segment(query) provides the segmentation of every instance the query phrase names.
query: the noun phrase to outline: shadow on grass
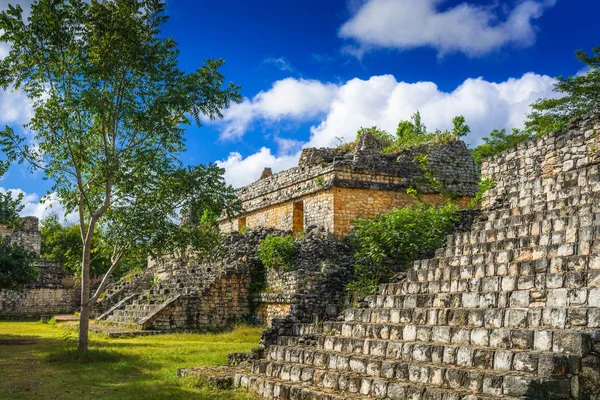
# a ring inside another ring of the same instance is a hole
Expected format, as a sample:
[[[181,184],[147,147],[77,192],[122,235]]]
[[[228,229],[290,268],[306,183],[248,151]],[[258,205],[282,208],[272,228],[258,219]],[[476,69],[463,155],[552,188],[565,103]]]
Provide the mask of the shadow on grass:
[[[61,337],[45,337],[37,335],[0,335],[0,398],[12,400],[46,398],[71,400],[76,399],[126,400],[131,399],[149,400],[160,399],[193,399],[216,400],[226,398],[230,400],[244,400],[250,398],[238,391],[221,392],[209,387],[197,387],[197,382],[177,379],[176,368],[172,358],[178,356],[177,352],[159,354],[151,348],[160,348],[162,344],[138,343],[127,343],[115,341],[90,341],[90,351],[83,353],[76,351],[76,341],[72,335]]]

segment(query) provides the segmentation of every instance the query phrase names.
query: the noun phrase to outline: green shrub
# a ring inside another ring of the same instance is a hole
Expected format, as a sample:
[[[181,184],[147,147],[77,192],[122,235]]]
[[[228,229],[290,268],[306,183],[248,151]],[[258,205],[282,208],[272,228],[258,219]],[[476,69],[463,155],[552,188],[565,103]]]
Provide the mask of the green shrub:
[[[449,202],[437,208],[423,204],[396,209],[388,213],[371,220],[355,220],[355,226],[348,238],[350,244],[356,249],[354,269],[354,279],[347,285],[347,290],[358,297],[374,293],[378,284],[388,279],[396,273],[405,269],[409,263],[418,258],[431,254],[437,249],[443,246],[446,235],[450,233],[459,218],[458,207]]]
[[[35,282],[39,274],[39,269],[34,265],[38,258],[37,254],[11,241],[10,237],[0,238],[0,289],[19,289],[27,285]]]
[[[293,237],[291,235],[283,236],[268,235],[266,238],[261,241],[257,254],[260,260],[267,269],[271,269],[280,270],[284,272],[292,271],[296,269],[294,262],[294,258],[297,253],[297,247]]]

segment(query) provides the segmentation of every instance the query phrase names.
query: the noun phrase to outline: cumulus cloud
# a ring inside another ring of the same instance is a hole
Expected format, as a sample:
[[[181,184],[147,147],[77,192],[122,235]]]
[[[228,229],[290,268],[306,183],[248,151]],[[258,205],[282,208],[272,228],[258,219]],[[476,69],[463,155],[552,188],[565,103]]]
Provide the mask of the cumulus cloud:
[[[500,83],[489,82],[482,78],[467,79],[452,92],[441,91],[434,82],[418,82],[414,83],[398,82],[392,75],[374,76],[368,80],[354,79],[345,83],[332,103],[326,118],[311,130],[311,138],[307,146],[330,146],[335,144],[340,137],[349,140],[353,139],[359,127],[377,126],[394,133],[399,120],[408,119],[417,109],[421,112],[424,122],[430,130],[451,128],[451,119],[457,115],[464,115],[473,132],[466,140],[471,144],[476,144],[494,128],[522,127],[531,103],[541,97],[553,96],[552,88],[555,81],[550,76],[528,73],[519,78],[512,78]]]
[[[245,99],[242,103],[233,105],[224,112],[224,118],[219,122],[225,126],[221,133],[221,139],[236,139],[241,138],[253,121],[260,120],[269,123],[276,122],[283,118],[301,120],[312,119],[326,112],[338,88],[335,85],[314,80],[288,78],[275,82],[270,89],[259,93],[251,99]]]
[[[406,49],[421,47],[430,47],[436,49],[440,55],[461,52],[471,57],[481,56],[509,45],[520,46],[529,46],[535,42],[536,32],[534,21],[540,18],[547,8],[554,6],[557,0],[524,0],[502,16],[502,8],[498,5],[482,5],[465,2],[442,10],[445,0],[368,0],[356,8],[351,18],[340,27],[338,36],[354,41],[355,45],[348,46],[346,50],[360,57],[366,51],[377,48]]]
[[[252,109],[243,114],[243,121],[236,121],[231,113],[229,119],[222,122],[222,132],[232,131],[231,124],[237,129],[238,137],[242,135],[251,122],[258,121],[288,118],[304,119],[304,122],[317,121],[310,129],[310,139],[304,143],[297,140],[276,138],[279,150],[275,156],[270,149],[263,147],[260,151],[245,158],[239,153],[231,153],[226,160],[219,161],[219,165],[225,168],[227,181],[237,187],[247,184],[257,179],[264,167],[272,167],[275,172],[295,165],[301,147],[325,147],[338,145],[339,140],[348,141],[355,139],[357,129],[361,127],[377,126],[393,133],[399,121],[408,119],[416,110],[420,111],[424,122],[430,131],[451,128],[453,116],[464,115],[472,133],[465,140],[472,145],[476,145],[494,129],[518,127],[522,128],[532,102],[541,97],[549,97],[557,95],[552,91],[555,81],[553,77],[531,73],[527,73],[518,78],[510,78],[503,82],[490,82],[480,77],[467,79],[452,91],[442,91],[434,82],[421,82],[411,83],[399,81],[392,75],[374,76],[366,80],[356,78],[338,85],[320,84],[314,81],[286,80],[287,90],[280,90],[279,82],[274,83],[272,90],[260,93],[261,100],[254,103],[263,107],[267,98],[271,110],[288,110],[292,108],[286,102],[294,103],[293,99],[304,96],[308,89],[302,86],[327,87],[327,96],[323,96],[315,112],[280,112],[252,114]],[[309,104],[304,104],[295,110],[306,110]]]
[[[56,194],[52,193],[42,198],[36,193],[27,193],[21,189],[6,189],[0,186],[0,192],[5,193],[10,192],[13,199],[16,199],[19,194],[23,195],[22,203],[24,207],[20,214],[22,217],[29,216],[34,216],[41,220],[42,219],[52,214],[56,214],[60,220],[68,224],[72,224],[78,222],[78,217],[76,213],[72,213],[65,215],[65,210],[63,206],[60,202]]]

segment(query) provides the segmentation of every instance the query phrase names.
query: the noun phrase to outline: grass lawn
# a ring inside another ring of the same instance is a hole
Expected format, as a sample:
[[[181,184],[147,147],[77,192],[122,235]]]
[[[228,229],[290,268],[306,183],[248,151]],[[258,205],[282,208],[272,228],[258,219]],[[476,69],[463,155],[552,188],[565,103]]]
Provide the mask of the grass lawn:
[[[182,379],[177,378],[177,368],[186,367],[225,365],[228,353],[249,351],[258,344],[261,328],[240,326],[229,332],[217,334],[176,334],[112,339],[99,334],[90,334],[90,352],[81,358],[76,351],[76,332],[57,325],[50,325],[37,322],[0,322],[0,399],[212,399],[249,400],[254,398],[242,390],[219,391],[209,386],[196,387],[197,380],[192,378]]]

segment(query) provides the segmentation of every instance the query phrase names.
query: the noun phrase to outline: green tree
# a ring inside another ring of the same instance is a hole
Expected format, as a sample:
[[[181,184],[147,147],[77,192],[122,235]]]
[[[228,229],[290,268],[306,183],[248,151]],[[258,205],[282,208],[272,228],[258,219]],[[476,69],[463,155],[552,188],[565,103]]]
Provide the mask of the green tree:
[[[19,213],[21,212],[24,207],[23,203],[22,205],[23,194],[19,192],[15,199],[10,191],[5,193],[0,193],[0,225],[5,225],[11,228],[18,226],[20,219]]]
[[[9,238],[0,236],[0,289],[19,289],[26,285],[30,284],[36,281],[39,271],[34,265],[37,258],[36,254],[21,246],[12,242]]]
[[[26,127],[35,133],[36,147],[29,144],[9,126],[2,132],[0,143],[10,161],[28,162],[33,169],[43,171],[68,212],[77,211],[82,245],[81,275],[82,281],[78,350],[87,351],[90,310],[128,249],[117,241],[116,236],[128,243],[127,232],[134,232],[137,238],[149,235],[148,228],[160,229],[176,212],[172,203],[162,204],[185,191],[206,190],[206,194],[198,197],[201,201],[228,197],[231,189],[222,184],[195,188],[189,186],[190,178],[175,191],[167,190],[171,181],[186,173],[177,157],[184,149],[184,126],[194,120],[198,125],[202,116],[212,119],[222,117],[221,110],[231,103],[241,101],[239,87],[232,83],[225,85],[225,78],[218,72],[224,60],[209,60],[196,71],[187,73],[179,69],[177,44],[172,38],[161,35],[160,26],[166,22],[165,3],[160,0],[123,0],[86,2],[82,0],[40,0],[32,3],[30,17],[24,21],[21,6],[11,6],[0,14],[0,40],[11,45],[10,53],[0,62],[0,83],[5,90],[11,87],[22,90],[32,102],[35,114]],[[90,294],[91,250],[96,229],[100,224],[115,246],[110,259],[111,265],[97,291]],[[220,170],[214,166],[207,166],[216,180]],[[191,200],[183,209],[199,205]],[[132,227],[129,221],[136,221],[138,227]],[[155,208],[144,208],[155,202]]]
[[[41,256],[46,259],[59,263],[76,276],[81,276],[81,256],[83,248],[79,225],[74,225],[64,226],[59,220],[57,214],[52,214],[40,221],[41,245]],[[90,273],[94,275],[100,275],[106,273],[110,266],[109,257],[105,255],[104,249],[102,245],[101,234],[97,229],[92,239],[90,266]]]
[[[531,105],[531,111],[525,124],[526,129],[534,132],[540,135],[557,130],[566,129],[570,120],[576,117],[589,113],[600,111],[600,45],[592,49],[591,55],[580,49],[575,52],[576,57],[585,65],[587,71],[580,75],[565,77],[559,76],[553,90],[559,94],[560,98],[548,98],[540,99]]]
[[[518,144],[524,141],[529,140],[536,136],[530,132],[513,128],[511,133],[507,134],[505,129],[499,130],[496,129],[491,132],[489,136],[483,138],[484,143],[471,150],[471,153],[475,161],[480,164],[482,159],[496,155],[503,151],[514,147]]]
[[[470,134],[470,127],[466,124],[465,119],[465,117],[461,115],[454,117],[452,121],[453,123],[452,135],[456,138],[465,137],[469,132]]]
[[[411,116],[410,120],[404,120],[399,122],[396,132],[396,134],[400,140],[404,139],[406,140],[411,137],[418,136],[424,136],[428,135],[426,126],[423,124],[420,113],[421,112],[417,111]]]

